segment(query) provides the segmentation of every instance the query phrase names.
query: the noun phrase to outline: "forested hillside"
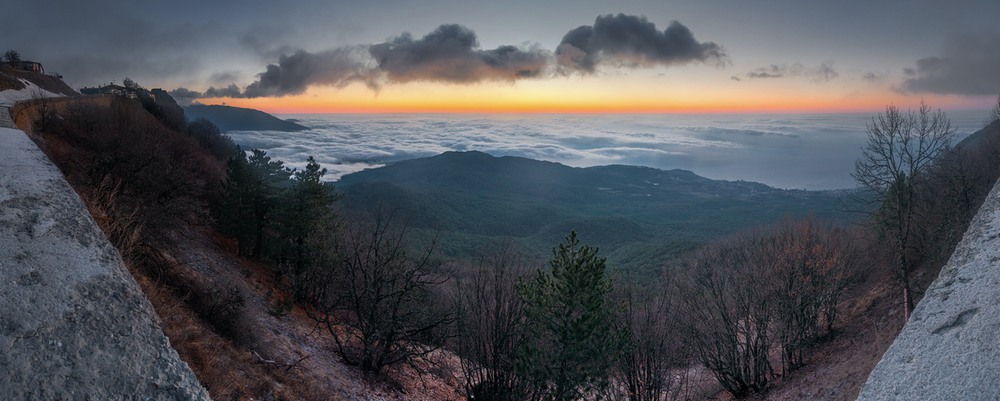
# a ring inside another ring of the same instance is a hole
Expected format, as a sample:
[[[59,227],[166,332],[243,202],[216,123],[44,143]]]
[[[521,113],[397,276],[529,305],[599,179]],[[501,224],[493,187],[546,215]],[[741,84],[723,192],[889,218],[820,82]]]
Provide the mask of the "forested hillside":
[[[783,190],[752,182],[711,180],[684,170],[661,170],[644,167],[616,165],[586,168],[574,168],[559,164],[515,157],[494,157],[483,152],[448,152],[435,157],[403,161],[388,166],[347,175],[336,183],[338,190],[346,195],[343,204],[348,209],[394,208],[426,236],[438,235],[446,257],[471,258],[481,247],[499,239],[512,239],[530,254],[545,258],[551,245],[573,229],[601,250],[619,268],[650,271],[694,246],[755,225],[772,223],[786,218],[810,216],[827,222],[844,224],[859,216],[845,211],[848,191],[817,191]]]

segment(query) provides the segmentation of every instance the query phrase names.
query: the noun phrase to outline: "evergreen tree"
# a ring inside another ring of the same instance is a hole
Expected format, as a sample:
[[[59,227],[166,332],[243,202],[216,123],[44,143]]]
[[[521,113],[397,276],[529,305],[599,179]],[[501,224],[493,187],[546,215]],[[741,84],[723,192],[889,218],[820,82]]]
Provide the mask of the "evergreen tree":
[[[250,186],[251,178],[249,166],[245,151],[238,146],[227,162],[227,178],[223,184],[219,202],[215,208],[216,222],[220,232],[236,238],[238,246],[238,254],[245,255],[251,253],[253,241],[253,194]]]
[[[310,156],[304,169],[293,173],[290,187],[286,190],[276,211],[277,231],[280,240],[276,255],[279,263],[291,277],[296,294],[301,296],[302,285],[299,281],[304,270],[313,263],[313,255],[321,244],[314,240],[318,231],[332,218],[332,206],[337,197],[332,186],[325,185],[321,180],[327,171]]]
[[[238,147],[227,164],[227,178],[223,185],[221,199],[216,215],[220,229],[226,234],[234,236],[238,242],[238,254],[261,257],[265,251],[267,231],[271,224],[273,210],[281,193],[287,186],[292,171],[284,167],[282,161],[274,161],[262,150],[254,149],[248,158],[242,148]]]
[[[550,262],[551,271],[539,271],[534,279],[525,283],[519,288],[526,316],[527,341],[518,354],[517,369],[532,385],[535,399],[558,401],[577,400],[605,387],[608,381],[608,373],[625,343],[627,334],[612,327],[613,309],[609,299],[612,284],[606,275],[605,258],[597,256],[597,249],[586,245],[580,245],[575,232],[571,232],[564,243],[553,249],[553,256]]]
[[[266,248],[267,234],[267,229],[271,223],[272,213],[279,199],[281,192],[288,187],[292,171],[284,167],[283,162],[271,159],[263,150],[253,149],[251,154],[247,159],[250,172],[249,190],[252,195],[252,205],[254,229],[254,238],[251,256],[262,257]]]

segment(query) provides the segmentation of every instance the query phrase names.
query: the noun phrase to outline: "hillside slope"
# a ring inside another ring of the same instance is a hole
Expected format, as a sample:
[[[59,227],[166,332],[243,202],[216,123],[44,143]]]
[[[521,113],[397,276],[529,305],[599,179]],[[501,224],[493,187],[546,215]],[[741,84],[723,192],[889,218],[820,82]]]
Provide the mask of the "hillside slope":
[[[221,400],[459,399],[458,384],[448,367],[431,374],[406,366],[393,367],[385,380],[372,380],[358,369],[344,363],[334,350],[335,345],[298,306],[281,306],[290,296],[270,265],[236,255],[231,242],[211,229],[206,199],[224,170],[224,164],[185,132],[172,130],[148,111],[140,101],[116,96],[90,96],[22,102],[15,107],[15,121],[62,171],[113,245],[119,249],[129,272],[153,307],[172,346],[212,397]],[[113,349],[123,334],[113,331],[90,343],[103,350]],[[142,349],[129,353],[143,359],[135,364],[156,362],[155,356],[145,357]],[[46,380],[53,377],[46,372],[34,372],[25,379]],[[442,352],[434,358],[448,365],[454,357]],[[11,354],[30,357],[16,363],[31,363],[37,355],[28,352]],[[175,375],[163,377],[163,389],[178,381]],[[57,123],[43,125],[37,123],[44,113]],[[75,399],[71,396],[58,397],[37,396],[28,399]],[[6,331],[4,312],[0,312],[0,334]],[[107,373],[124,364],[93,371]],[[111,322],[106,328],[121,329],[122,324]],[[96,156],[114,154],[113,161]],[[53,282],[51,290],[66,290]],[[44,232],[51,226],[43,225],[35,231]],[[93,168],[98,162],[107,162],[101,169]],[[154,197],[156,201],[142,201],[142,197]],[[131,398],[103,396],[94,399]],[[158,377],[144,381],[158,384]],[[8,362],[0,354],[0,366]],[[94,179],[95,172],[107,179]],[[66,383],[54,382],[50,386],[57,387]]]

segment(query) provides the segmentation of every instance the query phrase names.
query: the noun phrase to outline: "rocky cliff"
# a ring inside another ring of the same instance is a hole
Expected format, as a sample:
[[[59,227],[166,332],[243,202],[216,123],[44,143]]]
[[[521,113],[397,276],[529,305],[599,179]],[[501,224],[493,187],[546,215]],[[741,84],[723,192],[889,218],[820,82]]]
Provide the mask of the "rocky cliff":
[[[180,360],[164,335],[152,307],[124,266],[118,253],[108,242],[76,194],[65,181],[58,170],[22,131],[0,127],[0,254],[0,386],[5,400],[208,400],[208,396],[186,364]],[[5,118],[8,110],[0,108]]]
[[[1000,188],[995,185],[948,262],[914,311],[909,321],[873,371],[862,390],[859,400],[1000,400],[1000,328]]]

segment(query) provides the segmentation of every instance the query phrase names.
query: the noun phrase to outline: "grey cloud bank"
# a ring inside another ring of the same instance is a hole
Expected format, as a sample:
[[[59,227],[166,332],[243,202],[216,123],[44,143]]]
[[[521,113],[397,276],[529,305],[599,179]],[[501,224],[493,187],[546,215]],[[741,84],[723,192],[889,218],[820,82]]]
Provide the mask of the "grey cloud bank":
[[[698,42],[689,28],[678,22],[673,20],[664,31],[659,31],[654,24],[642,16],[620,14],[598,16],[593,26],[585,25],[569,31],[563,38],[556,51],[560,67],[591,74],[599,64],[618,66],[635,67],[667,66],[699,62],[705,62],[720,65],[726,63],[727,57],[721,46],[713,42]]]
[[[710,178],[755,181],[782,188],[811,189],[834,189],[855,187],[850,174],[865,138],[865,124],[872,117],[867,114],[835,114],[831,115],[626,115],[344,115],[288,116],[312,129],[296,133],[243,131],[230,133],[234,140],[246,148],[261,148],[293,167],[304,167],[306,157],[312,155],[330,171],[328,179],[334,180],[341,175],[406,159],[431,156],[447,151],[479,150],[496,156],[517,156],[557,162],[578,167],[614,164],[638,165],[664,169],[686,169]],[[984,111],[948,113],[961,137],[981,128]]]
[[[975,35],[954,35],[947,40],[942,55],[922,58],[916,61],[916,68],[904,68],[907,77],[902,84],[902,90],[913,92],[927,92],[945,94],[996,96],[1000,91],[1000,33]]]
[[[313,86],[341,87],[360,82],[375,90],[385,84],[423,81],[456,84],[472,84],[487,81],[513,82],[523,79],[543,78],[574,73],[594,74],[600,64],[615,68],[643,68],[689,64],[695,62],[723,65],[728,59],[721,46],[713,42],[698,42],[689,28],[674,20],[662,32],[644,17],[620,14],[598,16],[593,26],[581,26],[568,32],[554,53],[543,49],[537,44],[516,46],[502,45],[492,49],[481,49],[476,33],[464,25],[444,24],[418,39],[405,32],[382,43],[341,47],[319,52],[300,50],[279,54],[277,64],[268,64],[255,81],[242,90],[234,84],[221,88],[213,86],[201,93],[178,87],[174,92],[187,98],[208,97],[256,97],[298,95]],[[266,47],[256,35],[243,37],[241,43],[259,53],[267,53]],[[223,76],[236,76],[231,73],[216,73],[209,79],[215,83]]]

